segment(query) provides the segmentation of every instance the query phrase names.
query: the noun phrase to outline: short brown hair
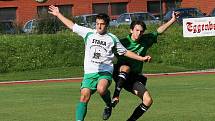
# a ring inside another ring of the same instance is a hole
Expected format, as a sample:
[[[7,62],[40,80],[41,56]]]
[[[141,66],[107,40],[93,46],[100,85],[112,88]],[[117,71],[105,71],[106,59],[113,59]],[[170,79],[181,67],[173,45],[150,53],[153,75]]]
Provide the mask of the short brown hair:
[[[96,18],[96,19],[100,19],[104,20],[104,21],[107,27],[108,25],[109,27],[110,18],[107,14],[103,13],[101,13],[97,15]]]
[[[132,23],[130,25],[130,29],[132,29],[133,30],[136,24],[137,25],[141,25],[144,31],[145,30],[147,29],[146,24],[142,21],[136,20],[138,21],[134,20],[136,21],[132,21]]]

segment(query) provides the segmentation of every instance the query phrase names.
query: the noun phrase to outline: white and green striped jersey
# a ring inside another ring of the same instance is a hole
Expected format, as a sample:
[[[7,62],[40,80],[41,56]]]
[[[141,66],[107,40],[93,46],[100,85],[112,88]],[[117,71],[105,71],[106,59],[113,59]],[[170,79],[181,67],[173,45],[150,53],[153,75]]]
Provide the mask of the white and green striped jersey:
[[[110,33],[109,33],[102,35],[98,34],[96,31],[96,30],[88,28],[75,24],[72,29],[73,29],[73,31],[84,38],[85,46],[85,51],[84,66],[84,70],[85,74],[95,73],[100,72],[108,72],[112,73],[113,71],[113,64],[114,52],[119,53],[117,54],[121,55],[125,54],[127,50],[126,49],[120,42],[116,36]]]

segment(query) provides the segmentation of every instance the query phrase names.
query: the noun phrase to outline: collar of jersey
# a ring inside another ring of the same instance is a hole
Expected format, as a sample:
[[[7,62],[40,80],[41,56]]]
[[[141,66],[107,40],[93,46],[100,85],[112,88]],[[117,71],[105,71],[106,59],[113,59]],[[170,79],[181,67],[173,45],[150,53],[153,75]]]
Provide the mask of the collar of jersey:
[[[130,33],[127,37],[130,42],[135,43],[139,43],[131,38],[131,34]]]

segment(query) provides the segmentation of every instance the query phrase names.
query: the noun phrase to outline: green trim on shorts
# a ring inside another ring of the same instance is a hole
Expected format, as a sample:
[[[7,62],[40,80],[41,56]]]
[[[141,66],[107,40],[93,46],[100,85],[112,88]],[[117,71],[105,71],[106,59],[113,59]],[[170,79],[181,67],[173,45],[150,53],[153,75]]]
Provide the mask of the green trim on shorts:
[[[87,88],[93,91],[96,91],[97,89],[97,85],[99,81],[99,80],[103,79],[107,79],[110,85],[112,81],[112,74],[108,72],[99,72],[97,73],[84,74],[84,76],[83,80],[81,84],[81,89],[83,88]]]

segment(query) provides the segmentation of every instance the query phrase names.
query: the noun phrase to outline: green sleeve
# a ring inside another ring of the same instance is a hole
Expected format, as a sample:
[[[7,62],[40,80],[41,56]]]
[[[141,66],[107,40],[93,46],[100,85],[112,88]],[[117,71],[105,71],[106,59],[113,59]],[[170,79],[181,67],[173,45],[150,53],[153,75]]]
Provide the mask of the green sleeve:
[[[157,31],[156,32],[152,32],[152,37],[151,37],[153,42],[156,43],[157,43],[157,39],[158,35],[160,35]]]

